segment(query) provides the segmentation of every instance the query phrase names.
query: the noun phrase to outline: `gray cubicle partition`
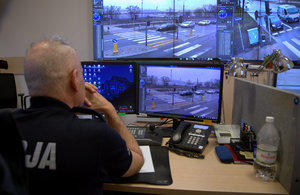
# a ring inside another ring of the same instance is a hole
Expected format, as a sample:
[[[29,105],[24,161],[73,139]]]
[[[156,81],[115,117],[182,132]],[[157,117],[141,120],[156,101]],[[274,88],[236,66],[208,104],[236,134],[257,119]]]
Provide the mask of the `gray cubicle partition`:
[[[273,87],[260,84],[243,79],[235,78],[234,87],[233,117],[232,122],[234,124],[239,124],[243,120],[248,124],[254,126],[254,131],[257,133],[264,123],[265,116],[269,115],[275,117],[275,124],[280,132],[281,139],[278,157],[279,162],[278,165],[278,172],[276,177],[287,190],[291,194],[300,195],[300,117],[300,102],[299,104],[300,95]]]

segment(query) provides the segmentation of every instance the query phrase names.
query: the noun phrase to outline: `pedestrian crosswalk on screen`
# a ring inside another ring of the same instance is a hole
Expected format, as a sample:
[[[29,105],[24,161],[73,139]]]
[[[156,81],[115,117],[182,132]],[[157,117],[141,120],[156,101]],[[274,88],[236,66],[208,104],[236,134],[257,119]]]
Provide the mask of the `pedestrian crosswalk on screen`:
[[[211,120],[215,122],[220,122],[223,75],[223,66],[208,64],[193,64],[189,63],[175,64],[170,64],[163,63],[159,64],[144,64],[139,66],[139,108],[141,113],[145,113],[151,115],[169,118],[174,118],[196,120]]]

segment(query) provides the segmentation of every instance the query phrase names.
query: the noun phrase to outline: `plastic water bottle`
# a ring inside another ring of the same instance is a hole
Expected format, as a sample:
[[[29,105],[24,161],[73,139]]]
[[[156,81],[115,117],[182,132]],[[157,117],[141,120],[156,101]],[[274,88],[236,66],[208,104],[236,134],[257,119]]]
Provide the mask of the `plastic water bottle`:
[[[275,179],[277,168],[277,153],[280,142],[280,137],[277,129],[274,124],[274,117],[270,116],[266,116],[265,121],[265,123],[259,131],[256,137],[257,141],[256,158],[255,156],[254,163],[254,169],[256,177],[262,178],[265,181],[272,181]]]

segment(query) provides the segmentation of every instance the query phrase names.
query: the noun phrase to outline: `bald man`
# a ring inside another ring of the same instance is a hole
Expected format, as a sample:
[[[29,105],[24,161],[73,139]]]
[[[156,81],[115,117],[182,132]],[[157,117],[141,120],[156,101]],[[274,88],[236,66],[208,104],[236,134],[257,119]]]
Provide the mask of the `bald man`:
[[[14,113],[18,125],[20,129],[25,151],[26,166],[29,173],[29,191],[31,195],[60,194],[102,194],[102,183],[112,177],[127,177],[136,174],[144,163],[143,155],[136,141],[119,117],[112,104],[97,92],[98,90],[95,86],[84,82],[80,60],[78,55],[74,49],[59,39],[35,43],[28,51],[25,59],[24,70],[25,78],[31,97],[31,107],[25,111],[18,111]],[[89,114],[90,118],[80,118],[78,112]],[[80,107],[84,102],[87,108]],[[105,121],[100,113],[105,115]]]

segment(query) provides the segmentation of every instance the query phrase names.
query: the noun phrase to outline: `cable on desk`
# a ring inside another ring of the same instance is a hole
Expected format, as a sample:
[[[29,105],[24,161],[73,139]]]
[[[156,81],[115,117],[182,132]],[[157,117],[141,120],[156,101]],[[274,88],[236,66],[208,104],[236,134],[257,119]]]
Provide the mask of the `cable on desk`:
[[[154,125],[157,127],[161,126],[165,124],[170,124],[170,123],[172,120],[168,118],[166,119],[162,122],[158,124]],[[148,123],[144,126],[148,126],[149,125],[153,123],[150,123],[152,122]]]

